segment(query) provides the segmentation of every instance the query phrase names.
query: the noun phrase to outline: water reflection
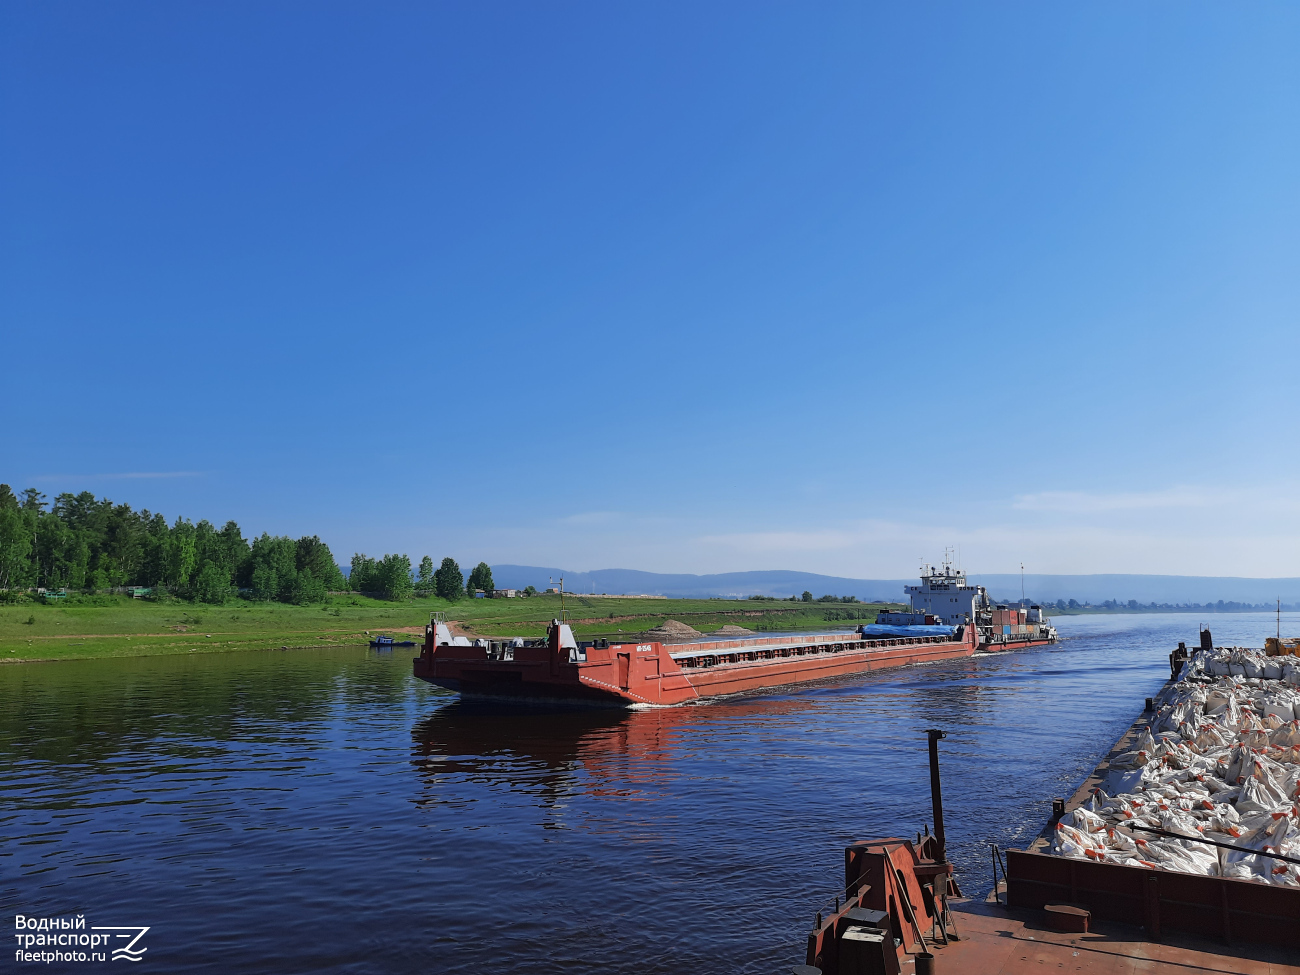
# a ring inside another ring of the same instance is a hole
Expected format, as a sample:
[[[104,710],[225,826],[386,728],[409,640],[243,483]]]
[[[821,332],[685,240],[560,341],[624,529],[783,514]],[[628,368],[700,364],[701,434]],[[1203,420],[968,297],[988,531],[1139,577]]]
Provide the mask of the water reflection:
[[[190,759],[212,754],[213,742],[282,740],[285,731],[322,722],[340,706],[351,709],[395,704],[408,693],[406,676],[386,662],[344,649],[309,653],[208,654],[166,658],[137,658],[5,667],[0,680],[0,757],[8,761],[34,761],[56,768],[85,765],[98,770],[124,754],[137,754],[143,748]]]
[[[412,728],[412,761],[424,786],[414,802],[421,806],[451,801],[462,791],[462,779],[537,796],[540,807],[559,810],[577,796],[614,800],[653,801],[664,796],[681,773],[678,763],[685,754],[728,729],[743,728],[750,735],[774,720],[785,720],[824,707],[814,699],[797,697],[784,699],[740,698],[710,704],[633,711],[568,709],[564,710],[530,709],[460,700],[445,704]]]
[[[979,722],[991,706],[991,696],[983,684],[975,680],[984,662],[970,658],[952,662],[941,671],[919,672],[918,678],[906,684],[911,700],[911,706],[920,720],[936,727]]]

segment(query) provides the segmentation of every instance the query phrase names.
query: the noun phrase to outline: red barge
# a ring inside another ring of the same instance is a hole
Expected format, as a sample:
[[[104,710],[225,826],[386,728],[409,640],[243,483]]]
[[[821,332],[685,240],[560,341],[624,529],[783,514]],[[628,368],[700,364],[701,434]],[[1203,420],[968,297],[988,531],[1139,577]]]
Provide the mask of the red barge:
[[[943,572],[927,569],[919,586],[909,586],[914,614],[880,614],[884,622],[841,633],[692,641],[687,643],[576,641],[569,624],[554,619],[545,641],[506,640],[492,641],[454,637],[446,623],[436,619],[428,624],[420,656],[414,659],[414,676],[468,697],[612,707],[678,705],[716,697],[881,669],[969,656],[979,651],[1003,650],[1054,642],[1057,634],[1047,623],[1003,624],[993,633],[992,613],[982,587],[967,586],[964,574],[945,566]]]

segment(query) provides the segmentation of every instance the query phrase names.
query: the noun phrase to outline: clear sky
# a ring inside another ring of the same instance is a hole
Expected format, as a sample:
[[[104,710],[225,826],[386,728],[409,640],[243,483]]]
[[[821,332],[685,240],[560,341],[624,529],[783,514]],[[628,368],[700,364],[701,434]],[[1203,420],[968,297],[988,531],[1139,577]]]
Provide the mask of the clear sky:
[[[0,6],[0,481],[54,493],[85,490],[175,516],[239,521],[247,533],[321,534],[344,563],[353,551],[564,566],[694,572],[779,568],[897,579],[954,544],[971,571],[1300,575],[1300,304],[1300,7],[1279,3],[349,3],[8,3]]]

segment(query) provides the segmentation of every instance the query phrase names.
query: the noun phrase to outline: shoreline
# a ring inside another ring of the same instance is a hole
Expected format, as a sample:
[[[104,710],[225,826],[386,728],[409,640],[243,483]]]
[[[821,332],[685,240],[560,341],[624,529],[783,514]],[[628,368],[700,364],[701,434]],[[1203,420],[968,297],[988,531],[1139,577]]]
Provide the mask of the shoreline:
[[[183,656],[193,653],[201,653],[206,655],[247,652],[252,653],[354,647],[369,647],[369,641],[363,636],[356,640],[323,642],[303,644],[283,644],[274,646],[262,641],[251,641],[241,645],[201,644],[196,647],[171,644],[157,650],[144,652],[83,654],[43,657],[23,657],[0,655],[0,666],[45,663],[74,663],[90,661],[140,659],[165,656]]]
[[[268,602],[232,601],[222,604],[95,598],[94,602],[0,604],[0,663],[44,662],[269,650],[366,644],[375,634],[420,639],[432,614],[441,612],[457,635],[498,640],[508,636],[542,637],[551,619],[562,615],[558,596],[538,596],[517,600],[462,600],[451,602],[434,598],[389,602],[352,594],[302,606]],[[583,639],[599,638],[619,626],[629,637],[673,619],[681,619],[706,634],[732,622],[754,629],[788,632],[819,631],[849,624],[840,614],[874,618],[878,604],[804,603],[773,606],[747,601],[651,599],[604,597],[597,600],[565,595],[564,613]]]

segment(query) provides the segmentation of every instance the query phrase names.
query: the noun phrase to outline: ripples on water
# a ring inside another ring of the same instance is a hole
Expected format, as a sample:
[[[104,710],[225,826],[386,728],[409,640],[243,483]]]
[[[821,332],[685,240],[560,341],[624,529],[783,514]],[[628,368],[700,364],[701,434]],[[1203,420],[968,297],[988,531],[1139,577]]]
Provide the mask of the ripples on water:
[[[799,961],[812,916],[838,889],[843,846],[854,839],[913,834],[930,818],[924,728],[948,729],[941,751],[950,848],[968,894],[989,889],[988,844],[1020,846],[1042,828],[1053,796],[1070,794],[1168,676],[1167,653],[1180,639],[1195,643],[1198,619],[1180,616],[1061,617],[1062,642],[1054,647],[885,672],[701,706],[626,713],[511,711],[469,704],[411,679],[409,654],[356,650],[216,655],[0,667],[0,896],[7,915],[87,915],[89,924],[149,924],[147,963],[167,971],[498,972],[778,972]],[[1211,618],[1217,643],[1263,644],[1274,618],[1245,614]]]

